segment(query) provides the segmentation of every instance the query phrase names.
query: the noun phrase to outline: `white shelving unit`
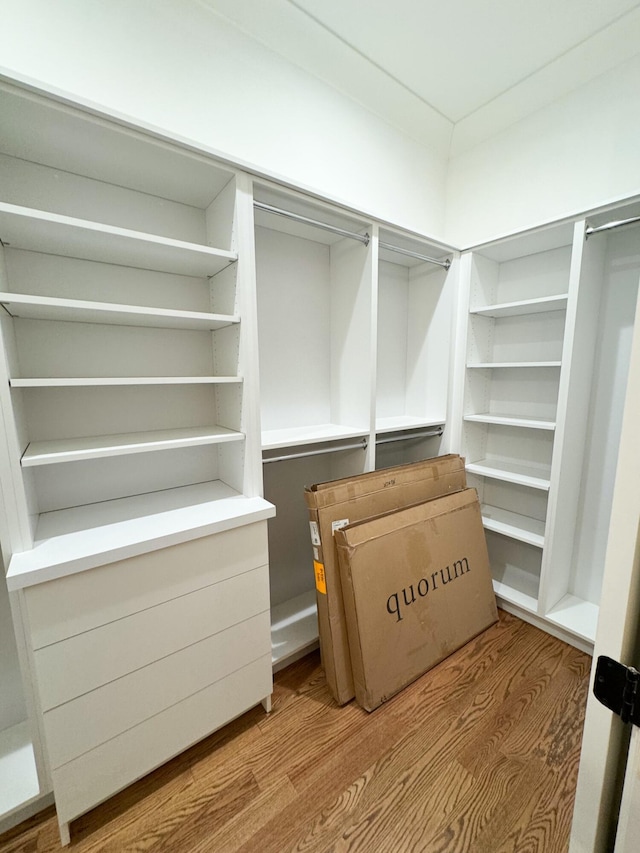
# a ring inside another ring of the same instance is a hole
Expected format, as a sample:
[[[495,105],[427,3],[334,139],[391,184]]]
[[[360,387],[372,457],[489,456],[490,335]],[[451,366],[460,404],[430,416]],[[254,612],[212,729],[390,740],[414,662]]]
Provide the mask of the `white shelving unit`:
[[[271,680],[266,522],[275,510],[262,496],[257,401],[257,362],[251,190],[249,177],[200,154],[3,85],[0,106],[5,120],[0,138],[0,408],[4,429],[0,458],[0,492],[3,496],[2,543],[7,572],[1,600],[12,604],[17,641],[10,657],[2,656],[1,682],[23,692],[7,720],[0,719],[0,773],[9,772],[16,801],[4,804],[8,821],[54,787],[63,842],[68,840],[68,822],[103,798],[262,699],[268,704]],[[119,769],[109,769],[103,743],[107,738],[117,753],[124,732],[92,723],[86,744],[60,747],[86,703],[111,690],[110,682],[133,715],[127,724],[148,747],[143,754],[125,747]],[[116,672],[95,681],[90,637],[104,636],[116,650],[128,626],[160,615],[159,607],[174,612],[161,665],[152,655],[141,664],[131,643],[122,649]],[[138,684],[165,665],[180,670],[186,642],[214,647],[228,630],[238,651],[218,667],[194,648],[188,683],[173,677],[158,705]],[[166,703],[197,707],[193,697],[217,679],[230,679],[224,695],[212,709],[189,710],[189,727],[163,742],[152,733],[168,713]],[[52,706],[46,701],[48,678],[66,682],[66,648],[85,644],[86,675]],[[214,588],[229,604],[223,619],[204,611]],[[69,635],[68,603],[75,597],[73,622],[83,625]],[[189,642],[179,619],[200,626]],[[254,578],[250,597],[240,595],[250,576]],[[149,564],[165,567],[162,577],[146,570]],[[104,588],[99,600],[93,600],[92,583]],[[122,565],[132,566],[118,581]]]
[[[449,418],[449,368],[453,358],[453,340],[452,325],[457,277],[456,261],[450,269],[423,259],[428,258],[441,263],[451,262],[452,252],[441,245],[416,238],[393,229],[380,227],[378,234],[375,409],[376,468],[415,461],[440,454],[448,441],[445,431]]]
[[[538,614],[555,438],[562,423],[559,401],[571,267],[573,229],[569,226],[480,249],[463,259],[468,290],[465,382],[462,415],[462,438],[470,484],[478,488],[496,592],[501,602],[529,615]]]
[[[471,485],[478,487],[497,594],[502,606],[589,651],[595,636],[610,504],[639,277],[640,261],[632,233],[614,231],[585,240],[584,220],[532,232],[481,247],[463,256],[463,277],[468,293],[465,339],[466,365],[463,391],[461,382],[461,441]],[[632,204],[622,210],[599,213],[593,219],[593,225],[638,215]]]
[[[442,435],[449,416],[449,360],[452,356],[456,268],[449,270],[414,256],[418,254],[443,262],[453,254],[447,247],[368,222],[324,203],[255,182],[258,318],[265,495],[279,510],[270,524],[274,665],[279,667],[317,643],[312,553],[303,494],[304,486],[444,453],[448,438]],[[294,218],[263,210],[265,205],[293,214]]]
[[[371,470],[371,431],[373,380],[372,347],[373,275],[372,245],[311,224],[308,220],[363,236],[372,232],[371,224],[294,193],[282,193],[265,183],[254,183],[255,202],[293,214],[295,218],[271,213],[259,206],[255,210],[260,396],[265,497],[277,507],[276,517],[270,521],[270,554],[273,661],[277,669],[317,646],[318,636],[312,555],[307,511],[302,494],[306,485]]]

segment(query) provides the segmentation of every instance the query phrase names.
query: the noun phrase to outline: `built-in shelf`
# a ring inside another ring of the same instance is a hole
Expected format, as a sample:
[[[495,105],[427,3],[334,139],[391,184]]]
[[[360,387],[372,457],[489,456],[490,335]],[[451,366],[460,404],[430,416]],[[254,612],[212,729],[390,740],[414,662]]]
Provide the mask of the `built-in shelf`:
[[[38,521],[33,549],[12,555],[7,574],[8,588],[13,590],[96,567],[107,563],[178,544],[186,541],[270,518],[276,513],[273,505],[261,498],[244,496],[221,481],[213,481],[70,508],[41,514]]]
[[[567,630],[592,644],[595,640],[599,610],[598,605],[575,596],[571,594],[567,594],[546,615],[548,621]]]
[[[550,470],[525,465],[511,461],[506,462],[499,459],[492,458],[467,463],[466,468],[467,472],[481,476],[538,489],[548,491],[550,487]]]
[[[155,235],[0,202],[0,238],[5,246],[48,254],[60,255],[132,267],[200,277],[214,275],[236,260],[238,255],[227,251]]]
[[[317,424],[308,426],[262,431],[262,449],[265,450],[348,439],[368,437],[368,430],[336,424]]]
[[[274,671],[278,670],[315,648],[318,643],[318,630],[316,596],[315,590],[311,590],[272,608],[271,615],[272,658]]]
[[[483,504],[481,508],[483,524],[485,529],[540,548],[544,546],[545,523],[542,521],[494,506]]]
[[[443,413],[441,416],[426,418],[406,415],[378,418],[376,420],[376,433],[383,433],[417,429],[443,426],[447,420]]]
[[[550,296],[482,306],[471,310],[470,313],[478,315],[496,318],[510,316],[565,310],[567,306],[568,294]]]
[[[538,606],[536,593],[533,589],[533,585],[528,579],[524,579],[525,590],[517,587],[494,579],[493,586],[495,594],[499,600],[516,606],[536,615]],[[527,590],[528,587],[532,587],[530,591]]]
[[[123,434],[43,441],[30,443],[22,456],[21,463],[23,467],[38,466],[137,453],[183,448],[194,446],[244,440],[244,434],[218,425],[211,426]]]
[[[238,384],[242,382],[242,378],[235,376],[192,376],[188,377],[176,376],[149,376],[147,377],[50,377],[12,378],[9,385],[13,388],[44,388],[67,387],[122,386],[153,385],[225,384]]]
[[[0,303],[8,314],[18,318],[134,326],[142,326],[191,330],[213,331],[239,322],[240,318],[234,315],[227,315],[110,303],[2,292],[0,296]]]
[[[0,732],[0,779],[4,781],[0,786],[0,815],[5,817],[39,795],[39,785],[32,743],[28,723],[24,721]]]
[[[468,414],[464,416],[464,421],[479,423],[490,424],[554,431],[557,423],[553,420],[525,417],[518,415],[495,414],[487,412],[483,413]]]
[[[561,361],[529,361],[521,362],[494,362],[468,363],[466,368],[473,369],[486,369],[541,368],[561,368]]]

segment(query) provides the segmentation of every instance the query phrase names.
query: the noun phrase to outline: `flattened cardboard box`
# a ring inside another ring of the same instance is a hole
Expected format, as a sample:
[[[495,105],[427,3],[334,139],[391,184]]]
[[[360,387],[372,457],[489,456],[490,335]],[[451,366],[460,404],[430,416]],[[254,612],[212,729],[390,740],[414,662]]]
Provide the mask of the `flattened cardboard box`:
[[[335,700],[341,705],[351,700],[355,694],[353,681],[338,559],[333,536],[335,530],[344,525],[458,490],[466,486],[464,460],[455,453],[418,462],[315,485],[305,490],[305,498],[309,511],[314,560],[321,655],[328,685]]]
[[[498,620],[479,502],[474,488],[460,492],[355,524],[337,531],[335,537],[339,558],[356,699],[366,710],[371,711]]]

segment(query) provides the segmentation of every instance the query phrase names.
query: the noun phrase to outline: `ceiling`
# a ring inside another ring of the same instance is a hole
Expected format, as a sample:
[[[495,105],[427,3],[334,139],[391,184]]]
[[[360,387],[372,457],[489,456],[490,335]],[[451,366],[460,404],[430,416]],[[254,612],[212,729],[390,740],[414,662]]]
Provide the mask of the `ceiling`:
[[[598,33],[638,5],[634,0],[540,0],[530,3],[507,0],[446,0],[396,0],[392,3],[375,0],[365,3],[358,0],[290,0],[292,5],[312,16],[315,21],[387,73],[451,121],[457,122]]]
[[[640,52],[640,2],[636,0],[537,0],[533,3],[502,0],[304,0],[202,0],[198,1],[277,53],[415,135],[433,136],[439,123],[463,131],[459,136],[485,134],[497,123],[513,121],[593,79]]]

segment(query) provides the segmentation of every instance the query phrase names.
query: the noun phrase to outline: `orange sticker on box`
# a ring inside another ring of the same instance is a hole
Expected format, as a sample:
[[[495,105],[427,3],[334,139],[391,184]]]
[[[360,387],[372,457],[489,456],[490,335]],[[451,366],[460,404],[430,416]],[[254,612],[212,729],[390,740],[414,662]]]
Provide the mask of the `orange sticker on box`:
[[[326,584],[325,571],[324,564],[314,560],[314,569],[315,575],[316,589],[321,593],[327,595]]]

